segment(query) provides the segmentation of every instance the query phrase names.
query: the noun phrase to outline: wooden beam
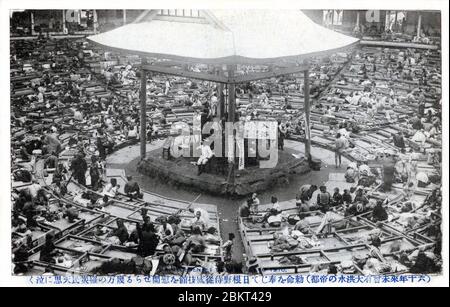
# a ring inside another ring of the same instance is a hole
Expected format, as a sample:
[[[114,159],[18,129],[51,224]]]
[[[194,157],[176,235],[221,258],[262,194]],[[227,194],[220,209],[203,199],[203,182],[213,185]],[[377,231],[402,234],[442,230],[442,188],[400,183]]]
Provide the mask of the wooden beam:
[[[144,10],[133,22],[133,23],[137,23],[144,19],[146,16],[148,21],[152,19],[157,15],[158,11],[159,10]]]
[[[149,65],[145,64],[141,66],[143,70],[148,71],[159,73],[184,77],[202,80],[218,82],[219,83],[229,83],[227,78],[223,76],[204,73],[199,73],[190,71],[186,71],[182,69],[179,69],[167,67],[163,67],[156,65]]]
[[[229,77],[228,79],[229,83],[246,83],[252,81],[260,80],[262,79],[266,79],[283,75],[292,74],[302,72],[309,69],[310,68],[306,65],[300,65],[302,66],[288,67],[290,68],[281,69],[265,72],[257,73],[249,75],[238,76],[234,77]]]
[[[310,163],[311,159],[311,142],[310,121],[310,99],[309,74],[309,70],[305,70],[307,71],[304,71],[304,99],[305,121],[305,157]]]
[[[436,50],[440,48],[436,45],[423,44],[417,43],[399,42],[379,41],[361,40],[360,43],[361,45],[374,46],[385,47],[402,48],[406,48],[425,49]]]
[[[202,12],[205,18],[213,24],[213,26],[214,26],[224,31],[230,31],[219,19],[215,17],[213,13],[212,13],[208,10],[203,10],[200,12]]]
[[[141,73],[140,96],[140,149],[141,159],[145,159],[146,153],[146,99],[147,91],[146,87],[147,83],[147,72],[143,69],[141,69]],[[145,63],[144,59],[141,60]]]

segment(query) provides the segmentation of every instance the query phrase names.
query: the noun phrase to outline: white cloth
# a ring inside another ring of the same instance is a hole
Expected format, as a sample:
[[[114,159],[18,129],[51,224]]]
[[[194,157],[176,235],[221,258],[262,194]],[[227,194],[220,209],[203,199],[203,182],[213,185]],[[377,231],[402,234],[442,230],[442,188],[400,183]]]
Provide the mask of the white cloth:
[[[423,132],[419,130],[419,132],[418,130],[412,138],[412,141],[419,143],[424,143],[426,140],[426,136]]]
[[[422,182],[426,184],[429,183],[429,179],[426,173],[422,172],[418,172],[420,173],[417,173],[416,178],[417,180]]]
[[[119,188],[118,186],[113,187],[111,183],[108,183],[104,188],[102,192],[102,194],[107,195],[110,197],[115,197],[116,194]]]
[[[205,164],[213,155],[213,153],[211,149],[208,145],[202,145],[201,148],[201,155],[198,160],[197,163],[198,165],[203,164]]]
[[[171,225],[167,223],[166,226],[165,230],[163,225],[160,225],[158,229],[158,234],[161,236],[159,237],[164,237],[168,236],[173,235],[173,229]],[[169,234],[166,234],[166,232],[169,232]]]

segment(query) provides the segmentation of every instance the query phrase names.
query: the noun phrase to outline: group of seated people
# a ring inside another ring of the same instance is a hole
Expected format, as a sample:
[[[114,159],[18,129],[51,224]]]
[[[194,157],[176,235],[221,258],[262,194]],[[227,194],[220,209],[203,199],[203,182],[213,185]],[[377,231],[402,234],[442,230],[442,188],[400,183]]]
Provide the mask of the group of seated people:
[[[217,229],[210,225],[208,216],[204,216],[208,212],[199,208],[189,210],[194,213],[194,217],[189,220],[183,220],[177,214],[168,216],[161,216],[152,222],[147,209],[142,208],[141,211],[142,222],[135,222],[135,230],[129,231],[123,220],[117,219],[117,227],[111,229],[99,228],[94,234],[95,237],[108,239],[108,241],[118,245],[122,245],[136,251],[137,255],[145,258],[150,256],[159,255],[159,266],[156,273],[166,274],[170,273],[174,274],[179,273],[183,270],[183,265],[195,265],[202,259],[197,255],[205,253],[209,244],[220,244],[220,238],[217,234]]]
[[[344,189],[342,194],[339,188],[335,188],[332,194],[328,192],[326,186],[320,186],[319,188],[315,185],[306,184],[301,186],[296,196],[296,206],[298,209],[298,215],[300,219],[298,222],[298,229],[306,230],[307,221],[303,219],[314,211],[319,211],[324,214],[330,211],[340,213],[344,216],[352,216],[372,212],[370,219],[376,222],[388,220],[388,215],[386,210],[388,202],[380,200],[374,202],[370,197],[366,189],[362,186],[353,187],[349,189]],[[259,200],[255,192],[239,207],[239,216],[243,218],[249,218],[255,222],[262,223],[262,227],[280,227],[286,219],[276,197],[272,195],[271,202],[271,207],[264,211],[258,211]]]

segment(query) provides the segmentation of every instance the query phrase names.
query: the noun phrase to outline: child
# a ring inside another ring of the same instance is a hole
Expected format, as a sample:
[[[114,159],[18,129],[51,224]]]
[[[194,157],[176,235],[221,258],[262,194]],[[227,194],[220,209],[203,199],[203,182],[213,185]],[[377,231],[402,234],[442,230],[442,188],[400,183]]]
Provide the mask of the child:
[[[235,236],[234,233],[229,233],[229,239],[224,243],[222,247],[223,247],[225,252],[225,257],[224,259],[227,263],[227,261],[231,261],[232,257],[232,249],[234,244],[234,240]]]

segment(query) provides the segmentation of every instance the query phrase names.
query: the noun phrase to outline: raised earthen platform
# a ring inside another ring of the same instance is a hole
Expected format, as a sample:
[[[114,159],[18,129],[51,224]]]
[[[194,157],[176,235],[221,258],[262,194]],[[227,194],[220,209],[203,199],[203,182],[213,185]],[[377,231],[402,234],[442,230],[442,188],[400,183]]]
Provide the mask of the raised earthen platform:
[[[158,149],[151,152],[147,153],[147,158],[139,163],[137,167],[139,172],[145,175],[156,178],[163,182],[170,184],[213,194],[244,195],[269,189],[276,185],[289,183],[289,176],[296,174],[300,175],[308,173],[310,169],[309,165],[304,158],[295,158],[290,151],[279,151],[278,155],[279,157],[277,166],[274,168],[262,169],[257,166],[253,166],[240,171],[236,170],[235,175],[234,182],[230,183],[227,182],[227,174],[214,174],[207,171],[198,176],[197,173],[197,166],[192,164],[197,159],[180,158],[169,160],[162,159],[162,149]]]

